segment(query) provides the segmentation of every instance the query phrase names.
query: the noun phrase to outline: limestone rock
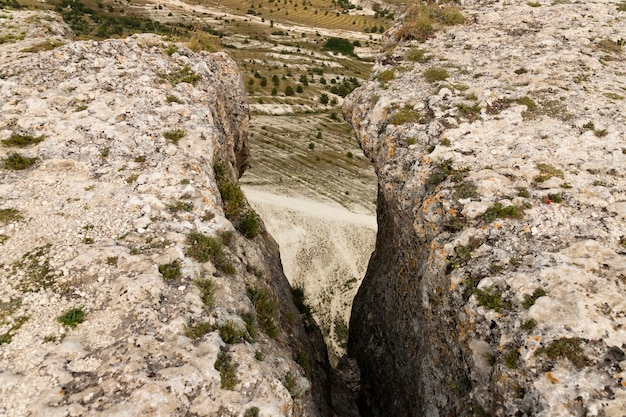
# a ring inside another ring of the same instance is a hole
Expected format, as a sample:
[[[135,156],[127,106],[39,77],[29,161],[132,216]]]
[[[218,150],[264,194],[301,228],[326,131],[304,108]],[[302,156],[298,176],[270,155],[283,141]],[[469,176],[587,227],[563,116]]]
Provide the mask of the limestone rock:
[[[446,416],[450,415],[539,416],[623,416],[626,404],[623,360],[626,354],[625,306],[626,230],[622,211],[626,196],[626,123],[623,60],[626,23],[623,5],[608,1],[589,3],[515,1],[511,2],[465,2],[465,24],[442,29],[422,44],[415,41],[397,42],[403,19],[387,33],[388,49],[375,66],[372,80],[348,97],[344,104],[344,117],[352,124],[365,154],[373,161],[379,181],[377,246],[353,306],[348,351],[362,370],[362,405],[366,415]],[[440,80],[426,81],[425,71],[435,69]]]
[[[225,213],[213,169],[214,162],[221,161],[232,181],[244,171],[248,159],[247,140],[248,106],[239,71],[226,54],[194,53],[180,44],[171,56],[165,53],[168,42],[155,35],[137,35],[126,39],[74,42],[66,38],[63,45],[48,51],[24,52],[20,59],[6,52],[0,65],[0,153],[3,162],[0,172],[0,284],[0,414],[8,416],[39,415],[199,415],[240,415],[256,407],[262,415],[328,415],[320,388],[327,364],[323,345],[311,343],[292,301],[288,284],[282,272],[276,245],[260,224],[260,235],[249,239],[234,230]],[[70,33],[53,15],[3,11],[11,22],[52,22],[61,34]],[[190,232],[197,232],[224,242],[204,249],[207,259],[191,254]],[[20,171],[7,161],[15,152],[35,163]],[[27,37],[10,45],[17,51],[33,42]],[[14,141],[17,137],[35,142],[21,148]],[[275,332],[263,331],[262,320],[275,326]],[[264,313],[259,308],[259,292],[264,297]],[[199,280],[210,283],[203,293]],[[26,33],[40,33],[29,27]]]

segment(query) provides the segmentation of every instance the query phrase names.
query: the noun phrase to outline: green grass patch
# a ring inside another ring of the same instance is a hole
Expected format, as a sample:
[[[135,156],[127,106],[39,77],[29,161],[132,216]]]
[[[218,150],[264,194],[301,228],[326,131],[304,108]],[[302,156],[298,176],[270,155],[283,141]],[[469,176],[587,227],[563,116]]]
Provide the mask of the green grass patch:
[[[6,224],[18,221],[22,219],[23,217],[20,211],[16,209],[12,208],[9,208],[5,209],[0,209],[0,224]]]
[[[493,286],[489,286],[483,290],[477,288],[473,290],[473,293],[476,297],[479,304],[487,309],[493,310],[499,313],[501,313],[505,307],[510,307],[510,303],[503,300],[502,296],[502,292]]]
[[[194,325],[186,325],[184,334],[187,337],[194,340],[198,339],[207,334],[213,331],[213,326],[208,322],[201,322],[203,323],[198,323]]]
[[[218,270],[230,275],[235,272],[234,268],[228,261],[223,249],[223,242],[221,238],[217,237],[209,237],[197,231],[187,234],[187,244],[189,245],[185,252],[186,255],[199,262],[206,262],[211,261]]]
[[[395,70],[393,69],[390,69],[380,72],[376,78],[380,83],[386,83],[395,79]]]
[[[218,331],[220,336],[225,343],[229,344],[233,344],[238,343],[242,341],[246,335],[246,331],[240,328],[237,324],[232,321],[227,321],[225,324],[218,326]]]
[[[177,201],[173,204],[168,204],[166,207],[169,212],[173,213],[177,213],[181,211],[189,212],[193,210],[194,206],[192,202],[182,201],[178,200],[180,201]]]
[[[547,292],[542,288],[536,288],[532,294],[530,295],[525,295],[524,297],[524,301],[522,302],[522,306],[527,309],[528,309],[534,305],[535,301],[539,298],[547,295]]]
[[[504,206],[499,202],[497,202],[486,211],[482,216],[482,218],[485,222],[490,223],[494,221],[499,218],[519,219],[523,218],[523,208],[519,206],[514,205]]]
[[[543,163],[535,165],[539,171],[538,175],[534,177],[533,182],[537,183],[541,183],[546,181],[553,177],[557,177],[563,179],[564,179],[564,174],[562,170],[558,169],[551,165]]]
[[[410,48],[405,54],[405,59],[412,62],[426,63],[428,60],[432,59],[432,57],[428,55],[426,55],[427,51],[422,49],[416,48]]]
[[[433,83],[438,81],[442,81],[446,80],[450,76],[447,70],[443,68],[437,67],[432,67],[424,70],[423,75],[428,82]]]
[[[2,159],[2,164],[5,169],[10,170],[24,170],[29,168],[33,166],[36,162],[38,158],[36,157],[30,158],[22,155],[16,152],[13,152],[6,157]]]
[[[195,85],[200,78],[200,76],[192,71],[188,64],[181,69],[167,74],[163,73],[158,75],[160,78],[168,82],[173,86],[182,83],[187,83]]]
[[[519,366],[519,361],[520,355],[519,348],[515,347],[510,347],[504,352],[503,357],[503,361],[506,367],[510,369],[517,369]]]
[[[66,327],[74,328],[85,320],[85,314],[81,306],[77,308],[73,308],[68,310],[61,316],[57,317],[57,321]]]
[[[387,123],[391,125],[400,125],[408,123],[423,123],[424,119],[419,111],[414,110],[413,106],[409,105],[405,105],[403,108],[394,113],[388,118]]]
[[[555,360],[560,358],[567,359],[579,369],[590,363],[589,359],[586,356],[581,346],[583,339],[579,338],[562,338],[552,342],[546,347],[537,349],[536,354],[544,354],[550,359]]]
[[[45,139],[44,135],[36,137],[32,135],[22,134],[13,133],[9,138],[1,141],[4,147],[17,147],[22,148],[37,144],[41,142]]]
[[[179,280],[182,276],[180,265],[180,260],[176,260],[166,264],[159,265],[158,270],[162,275],[164,280],[169,281]]]
[[[163,132],[163,137],[168,140],[175,144],[178,144],[179,140],[186,136],[186,134],[185,130],[181,129],[174,129],[176,130],[167,131]]]
[[[217,290],[217,285],[212,279],[208,278],[194,280],[194,283],[200,291],[201,295],[201,299],[204,305],[209,309],[215,308],[215,294]]]
[[[5,333],[0,335],[0,345],[7,344],[11,342],[14,335],[30,317],[24,316],[17,319]]]

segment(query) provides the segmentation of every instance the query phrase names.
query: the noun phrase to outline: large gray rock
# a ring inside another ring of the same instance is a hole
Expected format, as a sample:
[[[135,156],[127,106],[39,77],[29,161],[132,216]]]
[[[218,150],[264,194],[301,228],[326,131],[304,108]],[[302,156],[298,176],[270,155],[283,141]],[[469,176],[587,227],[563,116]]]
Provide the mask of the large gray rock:
[[[461,415],[534,416],[623,416],[626,409],[626,296],[626,237],[624,205],[626,198],[626,133],[624,53],[625,14],[615,2],[583,3],[529,3],[523,2],[467,4],[463,9],[467,23],[442,30],[421,45],[415,41],[399,42],[403,20],[389,31],[386,53],[375,65],[373,79],[346,99],[343,116],[351,123],[366,155],[373,161],[379,179],[378,240],[368,271],[353,305],[348,352],[362,368],[362,413],[369,416],[457,416]],[[446,80],[427,82],[424,71],[438,66],[449,74]],[[420,59],[417,47],[426,51]]]

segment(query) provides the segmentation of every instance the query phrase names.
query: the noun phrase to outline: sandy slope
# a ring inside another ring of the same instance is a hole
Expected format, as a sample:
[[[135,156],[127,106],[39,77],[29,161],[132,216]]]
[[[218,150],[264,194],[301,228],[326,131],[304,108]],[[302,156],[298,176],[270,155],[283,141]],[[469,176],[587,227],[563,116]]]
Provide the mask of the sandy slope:
[[[254,209],[261,215],[269,231],[279,243],[285,272],[292,285],[303,286],[308,299],[314,310],[314,315],[321,327],[329,344],[331,356],[341,354],[341,337],[335,333],[335,323],[348,322],[352,300],[363,276],[373,247],[376,233],[376,221],[375,216],[352,213],[341,206],[305,199],[273,194],[244,187],[244,191]]]

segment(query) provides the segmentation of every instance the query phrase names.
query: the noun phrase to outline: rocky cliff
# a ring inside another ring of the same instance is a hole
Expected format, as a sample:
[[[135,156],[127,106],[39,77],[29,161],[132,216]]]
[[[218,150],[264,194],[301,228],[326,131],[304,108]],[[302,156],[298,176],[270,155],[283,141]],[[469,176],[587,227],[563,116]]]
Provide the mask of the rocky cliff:
[[[327,360],[321,336],[311,324],[305,330],[281,268],[277,247],[243,197],[235,181],[247,164],[248,105],[236,65],[224,54],[197,53],[153,35],[140,35],[121,40],[71,42],[71,31],[52,13],[3,11],[0,75],[0,285],[0,415],[95,416],[133,415],[180,416],[328,415],[324,385]]]
[[[378,60],[371,81],[347,98],[343,115],[352,124],[364,152],[374,164],[379,182],[377,245],[352,309],[348,353],[357,360],[362,372],[362,413],[369,416],[532,416],[623,416],[626,409],[626,153],[626,76],[623,65],[626,24],[625,3],[607,2],[467,2],[459,14],[433,6],[413,9],[387,33],[387,47]],[[455,26],[439,27],[428,22],[441,15]]]

